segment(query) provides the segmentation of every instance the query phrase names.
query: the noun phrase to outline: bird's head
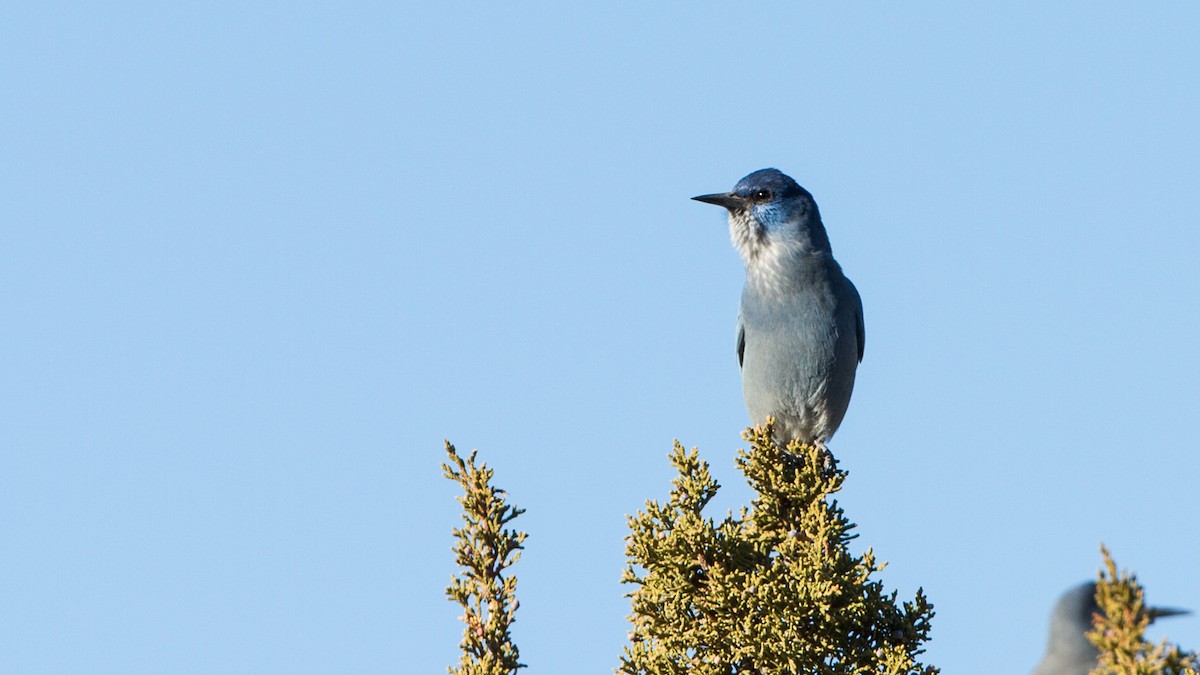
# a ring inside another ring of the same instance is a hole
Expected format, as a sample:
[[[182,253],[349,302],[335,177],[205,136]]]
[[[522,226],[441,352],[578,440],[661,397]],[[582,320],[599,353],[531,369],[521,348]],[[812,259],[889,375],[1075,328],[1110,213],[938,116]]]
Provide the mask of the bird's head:
[[[695,200],[725,207],[728,211],[731,235],[734,244],[749,266],[769,249],[784,249],[797,253],[829,251],[829,243],[815,201],[810,193],[785,174],[774,168],[767,168],[752,173],[741,179],[730,192],[696,196]]]
[[[1097,601],[1097,582],[1088,581],[1067,591],[1057,602],[1052,613],[1049,639],[1044,666],[1035,671],[1035,675],[1042,673],[1059,672],[1048,664],[1081,663],[1094,664],[1098,655],[1098,650],[1087,637],[1087,633],[1092,630],[1095,616],[1104,613]],[[1187,610],[1171,608],[1147,607],[1146,612],[1151,622],[1159,618],[1188,614]]]

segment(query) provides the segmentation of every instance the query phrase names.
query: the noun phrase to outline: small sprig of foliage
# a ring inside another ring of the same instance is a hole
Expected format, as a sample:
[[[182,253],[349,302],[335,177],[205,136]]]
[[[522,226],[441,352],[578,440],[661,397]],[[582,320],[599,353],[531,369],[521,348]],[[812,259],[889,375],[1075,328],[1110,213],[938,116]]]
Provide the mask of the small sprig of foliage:
[[[457,498],[463,509],[463,527],[453,529],[455,562],[461,567],[460,574],[453,577],[446,591],[448,597],[463,607],[461,619],[466,625],[460,646],[463,652],[459,666],[448,668],[450,675],[511,675],[524,666],[519,661],[519,652],[510,632],[518,605],[515,593],[517,577],[505,575],[505,570],[520,558],[526,533],[504,527],[525,511],[505,503],[506,492],[492,486],[493,471],[484,464],[476,465],[476,450],[465,461],[448,441],[446,447],[450,462],[442,465],[445,477],[456,481],[465,492]]]
[[[1098,667],[1092,671],[1096,675],[1170,675],[1185,674],[1196,675],[1200,668],[1200,661],[1195,653],[1181,651],[1177,646],[1168,644],[1165,640],[1156,645],[1145,639],[1144,632],[1154,618],[1154,610],[1146,607],[1144,600],[1144,589],[1132,573],[1118,569],[1108,550],[1101,546],[1104,567],[1099,574],[1096,599],[1100,612],[1094,617],[1095,625],[1087,636],[1100,652]]]
[[[793,443],[786,450],[775,445],[770,425],[744,433],[751,449],[738,452],[737,465],[758,495],[750,506],[717,522],[701,513],[720,488],[697,453],[676,443],[669,459],[678,471],[667,502],[648,501],[644,510],[629,518],[628,563],[621,581],[633,585],[630,644],[624,648],[619,672],[631,675],[835,673],[938,673],[937,669],[916,661],[929,634],[933,608],[919,589],[912,601],[897,606],[897,592],[888,593],[870,576],[884,568],[869,548],[861,557],[849,553],[853,526],[832,496],[839,491],[846,477],[825,448]]]

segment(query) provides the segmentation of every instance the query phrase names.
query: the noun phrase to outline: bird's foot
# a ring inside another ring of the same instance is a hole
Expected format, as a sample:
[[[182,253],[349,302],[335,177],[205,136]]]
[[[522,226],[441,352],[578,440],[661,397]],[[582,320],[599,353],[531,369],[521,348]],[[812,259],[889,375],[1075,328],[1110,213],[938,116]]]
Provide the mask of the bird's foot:
[[[838,462],[823,440],[817,440],[814,444],[818,450],[821,458],[822,466],[825,471],[836,471],[838,467]]]

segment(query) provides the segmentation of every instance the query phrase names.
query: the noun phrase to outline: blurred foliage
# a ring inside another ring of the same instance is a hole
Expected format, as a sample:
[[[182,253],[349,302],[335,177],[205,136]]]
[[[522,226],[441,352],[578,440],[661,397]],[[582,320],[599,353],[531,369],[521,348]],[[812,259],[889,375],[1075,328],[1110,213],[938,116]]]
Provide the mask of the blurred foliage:
[[[1087,636],[1100,652],[1098,667],[1092,671],[1096,675],[1157,675],[1196,674],[1200,669],[1200,661],[1195,653],[1185,652],[1165,641],[1155,644],[1145,640],[1144,632],[1156,616],[1180,613],[1176,610],[1158,610],[1146,607],[1144,600],[1144,589],[1133,574],[1123,570],[1119,571],[1108,550],[1101,546],[1104,568],[1100,571],[1097,584],[1096,601],[1101,611],[1094,616],[1095,626]]]

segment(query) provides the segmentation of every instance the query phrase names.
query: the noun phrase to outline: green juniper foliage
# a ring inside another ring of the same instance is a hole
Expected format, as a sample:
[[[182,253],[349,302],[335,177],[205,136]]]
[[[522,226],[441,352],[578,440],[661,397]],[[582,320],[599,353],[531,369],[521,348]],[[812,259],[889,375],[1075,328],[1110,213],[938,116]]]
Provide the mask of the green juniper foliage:
[[[852,526],[833,497],[846,477],[825,449],[794,443],[783,451],[773,442],[771,425],[745,432],[751,449],[739,452],[737,464],[759,496],[735,518],[731,513],[718,523],[701,513],[720,488],[695,449],[688,451],[677,442],[669,459],[679,471],[666,504],[649,501],[644,510],[629,519],[628,561],[622,581],[632,585],[632,626],[618,672],[628,674],[938,673],[916,661],[928,636],[933,608],[919,589],[913,601],[896,606],[897,592],[888,593],[870,576],[883,568],[869,549],[859,558],[848,552]]]
[[[1091,672],[1097,675],[1157,675],[1196,674],[1200,669],[1200,661],[1195,653],[1183,652],[1179,648],[1164,641],[1158,644],[1149,643],[1144,636],[1146,628],[1153,619],[1151,612],[1144,604],[1144,590],[1132,573],[1118,570],[1107,549],[1101,546],[1105,568],[1099,574],[1096,599],[1101,612],[1094,617],[1095,625],[1088,637],[1100,651],[1099,666]]]
[[[504,491],[491,486],[493,471],[484,464],[476,465],[476,452],[472,451],[465,461],[448,441],[446,447],[450,462],[443,465],[444,476],[461,484],[465,494],[457,498],[462,505],[464,526],[453,530],[455,560],[462,569],[446,590],[448,597],[463,606],[462,619],[466,625],[460,647],[463,652],[459,666],[447,669],[451,675],[510,675],[525,666],[519,662],[519,653],[509,631],[518,605],[515,594],[517,580],[515,576],[505,576],[504,571],[519,559],[527,533],[504,528],[525,510],[506,505]]]

